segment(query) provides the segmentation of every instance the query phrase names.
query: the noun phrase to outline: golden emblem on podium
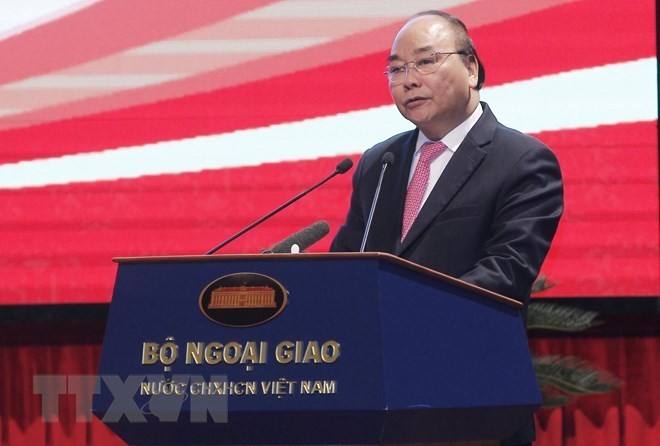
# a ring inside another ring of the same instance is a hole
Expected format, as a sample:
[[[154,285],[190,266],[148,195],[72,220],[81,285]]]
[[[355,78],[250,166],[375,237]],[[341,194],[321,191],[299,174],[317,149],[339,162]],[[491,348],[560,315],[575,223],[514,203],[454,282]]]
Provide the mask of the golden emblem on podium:
[[[208,308],[213,309],[248,308],[276,308],[275,290],[268,286],[254,286],[250,287],[244,286],[238,287],[220,287],[212,291],[211,298]]]
[[[199,302],[200,309],[206,317],[220,324],[233,327],[246,327],[263,323],[277,316],[283,309],[287,302],[287,292],[283,285],[276,280],[268,276],[255,273],[235,273],[220,278],[207,285],[200,295]]]

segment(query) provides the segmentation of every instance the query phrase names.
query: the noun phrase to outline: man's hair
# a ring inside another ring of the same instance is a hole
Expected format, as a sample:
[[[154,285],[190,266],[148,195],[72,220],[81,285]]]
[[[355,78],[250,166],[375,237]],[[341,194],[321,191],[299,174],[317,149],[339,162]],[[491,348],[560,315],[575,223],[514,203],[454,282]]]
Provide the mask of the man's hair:
[[[417,13],[408,19],[408,22],[418,17],[427,16],[436,16],[441,17],[448,21],[454,29],[456,33],[456,43],[458,46],[458,51],[465,52],[462,56],[467,64],[469,57],[473,56],[476,60],[478,65],[478,80],[476,89],[480,90],[484,84],[485,80],[485,69],[483,64],[479,58],[476,49],[466,26],[461,20],[454,16],[443,11],[437,10],[428,10]]]

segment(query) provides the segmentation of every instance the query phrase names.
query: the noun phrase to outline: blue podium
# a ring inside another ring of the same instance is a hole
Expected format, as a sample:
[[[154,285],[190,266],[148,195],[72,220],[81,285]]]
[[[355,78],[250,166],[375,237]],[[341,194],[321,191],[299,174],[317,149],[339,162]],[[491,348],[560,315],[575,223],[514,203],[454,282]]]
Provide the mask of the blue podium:
[[[331,253],[119,258],[117,277],[105,334],[99,370],[100,381],[93,400],[93,413],[130,445],[190,444],[249,445],[337,444],[385,444],[502,439],[514,432],[540,405],[541,399],[530,358],[520,303],[384,253]]]

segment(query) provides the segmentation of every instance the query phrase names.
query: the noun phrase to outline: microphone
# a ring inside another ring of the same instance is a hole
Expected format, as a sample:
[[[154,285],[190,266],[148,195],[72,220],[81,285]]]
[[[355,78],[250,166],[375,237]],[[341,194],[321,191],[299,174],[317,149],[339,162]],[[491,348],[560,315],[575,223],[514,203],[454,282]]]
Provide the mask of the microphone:
[[[345,174],[353,165],[352,159],[346,158],[338,164],[333,172],[322,180],[311,187],[305,190],[286,202],[267,214],[257,220],[204,254],[207,255],[214,253],[234,240],[255,227],[256,226],[274,215],[300,199],[301,198],[322,185],[338,174]]]
[[[329,224],[325,221],[322,220],[314,223],[311,225],[291,235],[278,243],[268,250],[267,253],[291,253],[292,245],[298,245],[299,249],[301,252],[320,240],[329,233],[330,229]]]
[[[391,152],[386,152],[383,156],[381,161],[382,163],[382,167],[380,175],[372,204],[369,215],[359,252],[364,252],[372,221],[379,195],[382,183],[387,166],[394,163],[395,157]]]

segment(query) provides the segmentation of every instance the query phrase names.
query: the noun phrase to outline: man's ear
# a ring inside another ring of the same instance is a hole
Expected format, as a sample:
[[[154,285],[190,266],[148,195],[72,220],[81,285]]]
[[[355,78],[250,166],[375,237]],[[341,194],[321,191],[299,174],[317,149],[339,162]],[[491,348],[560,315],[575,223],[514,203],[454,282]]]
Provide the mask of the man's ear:
[[[478,84],[479,68],[478,61],[474,54],[467,56],[466,66],[468,70],[469,78],[469,83],[470,87],[476,89]]]

